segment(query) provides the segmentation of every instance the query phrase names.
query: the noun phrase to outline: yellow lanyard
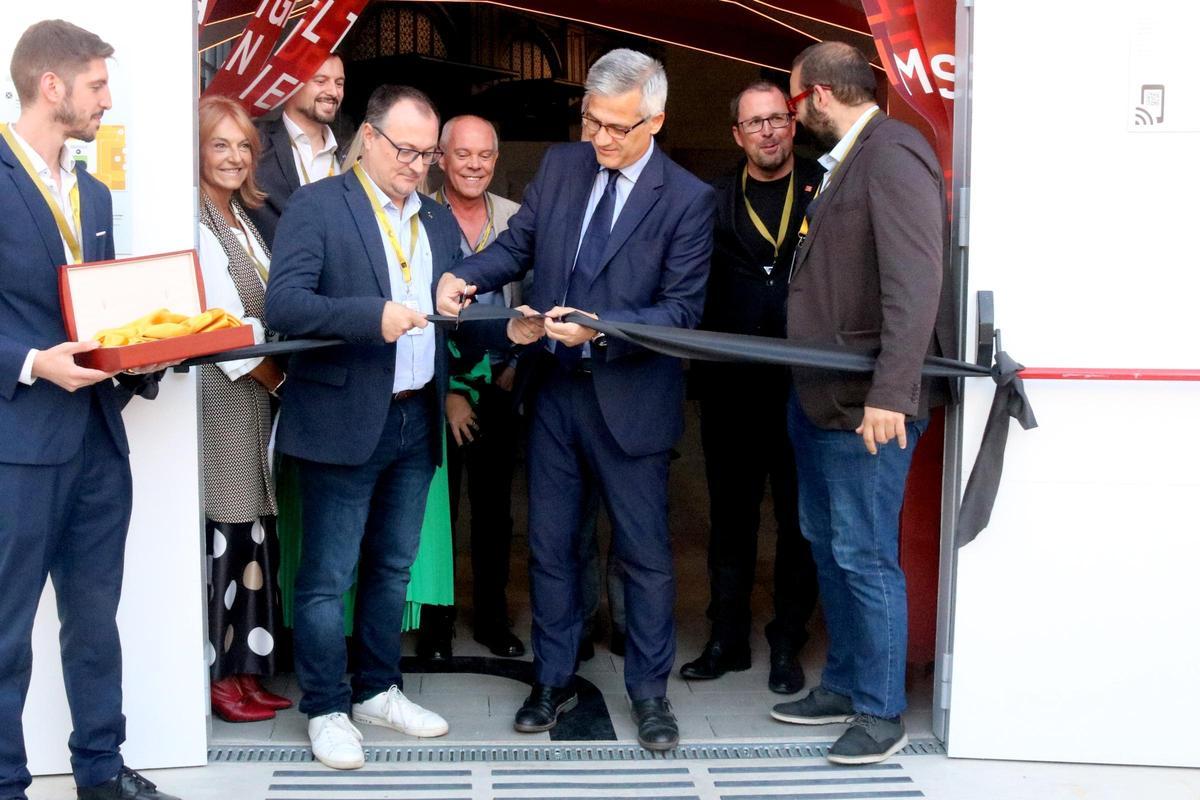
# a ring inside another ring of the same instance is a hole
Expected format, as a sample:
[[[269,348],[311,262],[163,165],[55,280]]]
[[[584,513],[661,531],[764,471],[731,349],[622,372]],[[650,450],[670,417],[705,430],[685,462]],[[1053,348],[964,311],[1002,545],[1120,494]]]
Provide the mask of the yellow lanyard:
[[[487,223],[479,239],[472,248],[474,253],[482,252],[486,247],[493,230],[494,222],[494,215],[492,203],[489,196],[485,193],[485,201],[487,212]],[[435,193],[435,200],[440,204],[451,207],[441,188]]]
[[[82,251],[76,232],[81,230],[81,217],[78,180],[72,187],[69,193],[69,200],[75,228],[71,228],[61,208],[32,166],[24,150],[16,140],[7,124],[0,133],[16,156],[18,160],[39,191],[50,209],[62,238],[66,242],[73,263],[82,263]]]
[[[794,197],[795,177],[794,168],[789,177],[789,183],[782,213],[776,236],[773,238],[763,221],[753,208],[746,193],[748,177],[748,165],[743,168],[742,182],[741,183],[744,203],[751,222],[762,236],[773,245],[775,258],[778,259],[779,251],[787,234],[787,226],[791,215]]]
[[[297,162],[300,168],[303,178],[303,185],[307,185],[312,182],[304,164],[304,159],[298,145],[295,140],[289,137],[290,142],[297,155]],[[335,175],[336,159],[332,153],[330,155],[330,165],[328,173],[326,177],[331,177]]]
[[[879,108],[871,110],[868,114],[867,118],[857,132],[846,149],[844,158],[836,164],[825,180],[821,183],[817,191],[812,198],[814,202],[823,190],[833,183],[834,178],[844,162],[849,156],[853,148],[866,125]],[[802,237],[807,236],[809,229],[809,222],[807,214],[803,218],[799,232]]]
[[[245,244],[243,248],[257,271],[264,284],[268,281],[268,268],[257,257],[254,252],[251,236],[238,215],[234,210],[233,215],[235,220],[245,239]]]
[[[384,230],[400,264],[402,276],[406,286],[411,285],[412,279],[411,269],[400,242],[378,199],[374,190],[360,164],[356,163],[353,170],[368,197],[378,222]],[[415,257],[419,233],[418,214],[413,214],[410,220],[410,243]]]

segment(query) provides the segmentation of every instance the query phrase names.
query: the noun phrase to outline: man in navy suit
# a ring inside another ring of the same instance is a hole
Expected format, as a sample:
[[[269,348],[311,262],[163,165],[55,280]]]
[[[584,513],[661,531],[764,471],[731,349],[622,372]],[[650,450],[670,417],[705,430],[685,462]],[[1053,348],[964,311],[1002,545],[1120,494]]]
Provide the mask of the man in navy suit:
[[[682,431],[682,363],[619,341],[608,341],[588,327],[559,320],[574,310],[599,319],[689,328],[700,320],[711,252],[714,197],[712,189],[668,159],[653,142],[664,121],[667,81],[661,63],[643,54],[621,48],[604,55],[588,71],[582,124],[591,141],[551,147],[506,232],[491,246],[442,279],[437,291],[440,311],[456,314],[472,292],[494,290],[534,269],[524,319],[508,323],[509,337],[525,345],[547,336],[535,385],[529,447],[530,559],[536,684],[514,720],[518,732],[545,731],[578,702],[573,683],[583,619],[578,538],[581,509],[596,481],[613,523],[614,550],[624,569],[627,622],[625,681],[642,746],[665,751],[678,745],[678,726],[664,695],[675,653],[674,580],[667,511],[668,453]]]
[[[125,737],[121,681],[121,650],[116,620],[132,499],[127,440],[120,414],[122,402],[108,373],[77,366],[73,355],[97,348],[97,341],[69,342],[59,298],[58,273],[63,264],[114,258],[111,201],[109,190],[70,158],[65,139],[92,141],[111,102],[106,64],[114,49],[92,33],[60,20],[38,22],[26,30],[13,51],[12,76],[22,107],[18,121],[4,129],[0,154],[0,588],[0,798],[23,800],[29,782],[21,719],[32,670],[31,636],[36,611],[48,574],[56,589],[63,673],[74,729],[68,744],[79,798],[86,800],[175,800],[123,764],[119,749]]]
[[[280,218],[291,195],[302,186],[338,174],[345,148],[340,145],[330,125],[335,122],[344,94],[345,73],[341,56],[335,53],[330,55],[312,77],[307,81],[286,101],[279,117],[259,124],[262,148],[256,172],[259,187],[268,194],[262,206],[247,211],[269,245],[273,242]]]
[[[267,325],[281,334],[346,340],[347,344],[293,355],[282,394],[276,447],[297,461],[304,500],[304,544],[296,585],[295,664],[314,755],[329,767],[348,769],[363,765],[361,735],[348,718],[418,736],[440,736],[449,730],[443,718],[410,702],[401,691],[401,632],[410,567],[416,557],[430,480],[442,458],[441,435],[448,376],[443,334],[428,325],[425,315],[434,311],[434,282],[461,259],[458,226],[449,211],[415,189],[438,156],[438,117],[427,96],[410,87],[382,86],[371,95],[365,114],[362,160],[342,176],[305,186],[293,195],[280,221],[265,307]],[[342,597],[354,579],[358,563],[352,684],[342,680],[347,668]]]

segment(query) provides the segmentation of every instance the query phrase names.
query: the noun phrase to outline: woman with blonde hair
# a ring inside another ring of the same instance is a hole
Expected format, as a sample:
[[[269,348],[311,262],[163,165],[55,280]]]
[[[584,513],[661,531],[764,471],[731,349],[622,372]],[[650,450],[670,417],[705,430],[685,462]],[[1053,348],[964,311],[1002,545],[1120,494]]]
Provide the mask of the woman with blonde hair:
[[[207,655],[211,671],[211,697],[214,714],[233,722],[265,720],[292,703],[263,689],[259,677],[273,674],[278,602],[276,576],[278,548],[275,536],[276,498],[267,452],[273,413],[272,397],[287,378],[271,358],[254,358],[201,366],[203,463],[207,550],[209,558]],[[200,222],[198,249],[208,307],[222,308],[253,327],[257,344],[269,337],[261,321],[270,260],[269,249],[245,211],[261,205],[265,196],[255,184],[255,170],[261,144],[248,114],[233,100],[217,96],[203,98],[199,104]]]

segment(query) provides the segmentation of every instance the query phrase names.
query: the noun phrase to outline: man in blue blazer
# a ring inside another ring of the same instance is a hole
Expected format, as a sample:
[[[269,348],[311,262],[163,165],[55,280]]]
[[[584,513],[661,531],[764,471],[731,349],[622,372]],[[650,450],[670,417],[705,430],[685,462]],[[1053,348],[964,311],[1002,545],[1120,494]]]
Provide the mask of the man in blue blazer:
[[[32,670],[31,637],[35,614],[48,575],[54,583],[58,607],[63,674],[74,727],[69,743],[78,796],[87,800],[174,800],[124,765],[119,751],[125,737],[121,682],[121,652],[116,617],[121,588],[132,491],[127,441],[120,413],[123,404],[108,373],[77,366],[73,355],[97,348],[96,341],[70,342],[65,329],[57,282],[61,265],[114,258],[111,201],[108,189],[72,160],[64,143],[68,137],[91,142],[111,101],[106,64],[114,49],[92,33],[60,20],[38,22],[25,31],[13,51],[12,76],[22,106],[18,121],[4,129],[0,153],[0,799],[23,798],[31,781],[23,741],[22,714]]]
[[[342,176],[304,186],[292,196],[279,224],[264,310],[269,328],[290,336],[344,339],[347,344],[293,355],[282,391],[276,447],[297,461],[304,500],[304,544],[296,585],[295,663],[314,756],[330,767],[346,769],[363,765],[361,734],[349,720],[388,727],[416,736],[439,736],[449,730],[443,718],[410,702],[401,691],[401,632],[410,568],[416,556],[430,480],[442,457],[443,410],[448,380],[444,336],[424,319],[434,308],[433,287],[440,276],[461,261],[458,226],[449,211],[415,189],[437,156],[438,116],[427,96],[410,87],[382,86],[367,101],[361,161]],[[358,564],[352,683],[343,682],[348,663],[343,631],[342,595],[353,582]]]
[[[665,751],[678,745],[678,726],[664,695],[675,652],[673,611],[674,581],[667,512],[668,451],[682,433],[682,363],[619,341],[607,341],[590,328],[557,320],[574,309],[607,320],[690,328],[700,319],[711,253],[714,200],[712,189],[668,159],[653,141],[663,122],[667,83],[661,63],[643,54],[623,49],[605,54],[588,72],[582,125],[589,142],[555,146],[548,152],[507,231],[494,244],[442,279],[438,292],[440,311],[457,314],[465,295],[496,289],[534,269],[534,279],[522,320],[509,323],[509,337],[523,345],[547,336],[534,389],[529,455],[531,577],[536,684],[513,724],[519,732],[548,731],[577,701],[573,680],[583,619],[577,537],[582,506],[596,480],[613,524],[614,551],[624,567],[628,633],[625,678],[642,746]]]

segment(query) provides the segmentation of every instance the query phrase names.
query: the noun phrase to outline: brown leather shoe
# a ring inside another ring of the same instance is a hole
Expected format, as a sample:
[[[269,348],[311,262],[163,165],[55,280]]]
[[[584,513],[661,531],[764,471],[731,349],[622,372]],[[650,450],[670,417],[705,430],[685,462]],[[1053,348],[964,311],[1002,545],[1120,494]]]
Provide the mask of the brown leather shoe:
[[[249,722],[269,720],[275,717],[275,711],[259,704],[247,697],[236,676],[231,676],[212,683],[210,693],[213,713],[227,722]]]

